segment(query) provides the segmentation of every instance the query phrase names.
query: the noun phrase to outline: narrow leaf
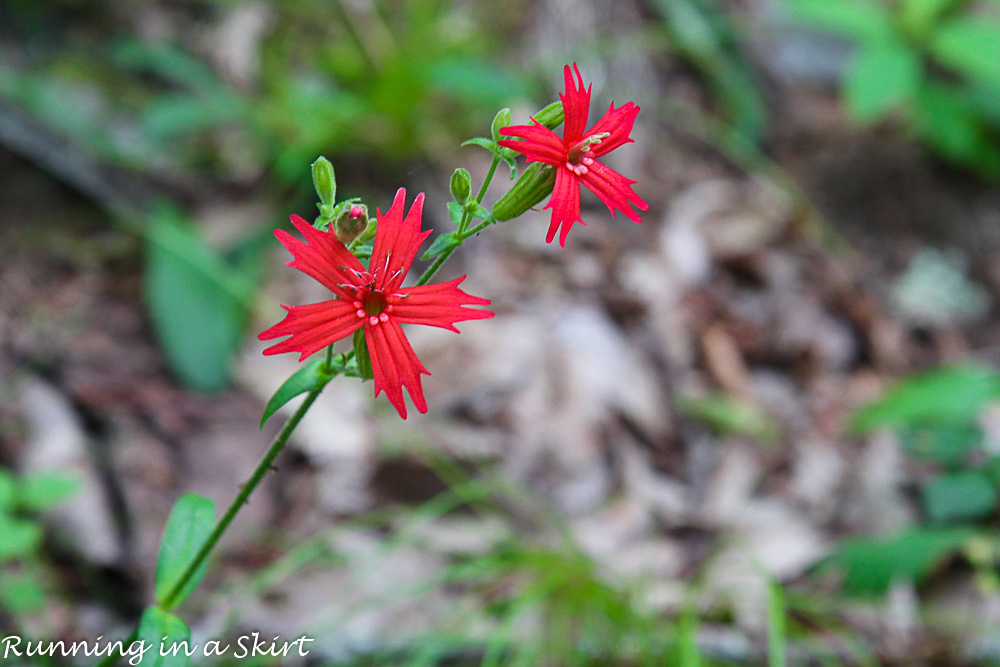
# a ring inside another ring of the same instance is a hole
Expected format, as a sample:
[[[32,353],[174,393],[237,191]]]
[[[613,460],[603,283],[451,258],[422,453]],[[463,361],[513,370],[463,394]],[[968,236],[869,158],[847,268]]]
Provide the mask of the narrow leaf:
[[[934,522],[945,523],[984,518],[993,513],[997,506],[997,492],[990,480],[984,473],[977,471],[962,471],[953,473],[939,475],[925,485],[923,489],[923,502],[928,515]]]
[[[140,664],[144,667],[185,667],[191,663],[187,652],[194,653],[194,647],[191,643],[190,630],[180,618],[155,606],[150,606],[144,612],[137,630],[137,642],[141,642],[144,652]]]
[[[438,235],[427,251],[423,254],[422,259],[426,260],[437,256],[461,244],[461,241],[455,238],[455,232]]]
[[[855,117],[864,122],[874,121],[888,111],[913,99],[919,88],[922,75],[922,68],[918,54],[902,43],[889,41],[869,45],[860,50],[845,79],[845,99],[849,110]]]
[[[155,592],[157,601],[162,604],[214,529],[215,511],[213,500],[189,492],[179,499],[170,514],[163,534],[155,576]],[[195,590],[204,576],[207,569],[207,558],[185,585],[181,592],[171,603],[175,607],[185,601]]]
[[[479,146],[495,154],[499,150],[499,146],[495,142],[490,139],[481,137],[477,137],[465,141],[460,145],[463,147],[471,145]]]
[[[272,415],[296,396],[306,393],[328,382],[334,376],[325,367],[325,358],[314,360],[300,369],[286,380],[272,396],[266,405],[261,418],[260,427],[262,428]]]
[[[79,480],[72,475],[55,473],[30,475],[21,480],[17,492],[18,504],[25,509],[37,511],[43,511],[63,503],[76,493],[79,487]]]

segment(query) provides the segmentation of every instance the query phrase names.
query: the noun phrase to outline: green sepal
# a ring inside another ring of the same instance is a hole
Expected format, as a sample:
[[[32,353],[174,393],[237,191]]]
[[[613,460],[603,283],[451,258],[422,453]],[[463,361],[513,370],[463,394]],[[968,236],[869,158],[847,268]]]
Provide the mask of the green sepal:
[[[504,221],[512,219],[522,214],[553,192],[557,172],[552,165],[537,162],[529,165],[511,188],[496,204],[493,208],[493,217],[498,221]]]
[[[455,232],[450,233],[440,234],[434,241],[427,251],[423,254],[422,259],[426,261],[458,246],[463,242],[455,237]]]
[[[481,137],[476,137],[462,142],[461,147],[472,145],[479,146],[495,154],[496,154],[499,148],[496,142],[490,139]]]
[[[326,367],[325,358],[318,358],[300,369],[286,380],[271,397],[265,407],[260,422],[261,429],[275,412],[295,397],[323,386],[339,372],[336,365],[331,370]]]
[[[453,173],[451,178],[450,185],[451,193],[456,202],[464,204],[469,198],[471,191],[471,177],[468,171],[463,168],[457,168]]]
[[[364,331],[364,327],[355,331],[353,338],[354,351],[355,353],[354,357],[357,367],[359,376],[364,380],[369,380],[374,378],[371,359]]]

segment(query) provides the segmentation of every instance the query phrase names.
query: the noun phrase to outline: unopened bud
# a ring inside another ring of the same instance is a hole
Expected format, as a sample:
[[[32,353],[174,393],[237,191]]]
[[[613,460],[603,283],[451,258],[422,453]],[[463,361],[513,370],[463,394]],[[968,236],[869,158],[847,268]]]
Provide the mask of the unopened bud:
[[[334,227],[338,240],[345,245],[348,245],[356,239],[365,231],[368,224],[368,213],[365,204],[348,204],[342,208],[334,223]]]
[[[511,113],[509,108],[502,108],[496,115],[492,123],[492,137],[495,142],[501,140],[500,129],[511,125],[512,119]]]
[[[320,156],[312,165],[312,175],[315,189],[320,201],[320,208],[322,213],[324,207],[333,207],[335,203],[336,189],[336,183],[334,170],[332,164],[324,157]]]
[[[556,168],[551,165],[537,162],[529,165],[508,192],[502,196],[493,208],[493,216],[498,221],[504,221],[512,219],[522,214],[553,192],[556,176]]]
[[[557,101],[550,104],[537,112],[533,117],[537,121],[544,126],[550,129],[554,129],[564,122],[564,110],[561,102]]]
[[[463,168],[458,168],[453,172],[450,183],[451,194],[457,202],[463,204],[468,200],[471,190],[471,178],[469,172]]]

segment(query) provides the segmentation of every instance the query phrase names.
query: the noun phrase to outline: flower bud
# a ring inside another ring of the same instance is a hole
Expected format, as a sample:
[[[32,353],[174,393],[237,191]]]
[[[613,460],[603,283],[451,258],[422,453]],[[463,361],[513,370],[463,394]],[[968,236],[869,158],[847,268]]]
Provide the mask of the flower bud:
[[[321,156],[312,164],[312,175],[315,189],[320,201],[320,209],[322,214],[324,207],[333,207],[335,203],[336,189],[336,181],[333,167],[329,160]]]
[[[356,239],[365,231],[368,224],[368,212],[365,204],[348,204],[343,206],[334,224],[334,227],[338,240],[345,245],[348,245]]]
[[[500,134],[500,129],[511,125],[512,121],[511,113],[509,108],[502,108],[496,115],[492,122],[492,137],[494,141],[498,141],[502,138]]]
[[[550,129],[554,129],[564,122],[564,110],[561,102],[557,101],[550,104],[537,112],[533,117],[537,121],[544,126]]]
[[[529,165],[508,192],[499,199],[492,211],[494,218],[498,221],[504,221],[512,219],[522,214],[553,192],[556,176],[556,170],[554,166],[537,162]]]
[[[469,172],[463,168],[457,168],[452,175],[450,185],[451,194],[457,202],[463,204],[468,200],[471,190],[471,178]]]

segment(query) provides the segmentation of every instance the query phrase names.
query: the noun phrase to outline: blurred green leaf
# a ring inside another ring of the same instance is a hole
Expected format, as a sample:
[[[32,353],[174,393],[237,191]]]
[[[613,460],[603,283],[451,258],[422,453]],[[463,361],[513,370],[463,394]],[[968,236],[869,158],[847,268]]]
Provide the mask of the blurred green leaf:
[[[36,577],[28,571],[21,572],[0,572],[0,599],[4,608],[16,615],[37,611],[45,607],[46,597],[46,591]]]
[[[0,467],[0,513],[5,513],[13,509],[16,497],[16,477],[8,470]]]
[[[940,62],[969,77],[990,86],[1000,94],[1000,21],[990,19],[986,16],[958,17],[939,27],[932,40],[931,49]]]
[[[57,473],[41,473],[27,476],[19,481],[17,496],[19,505],[27,509],[35,511],[43,511],[49,509],[65,502],[79,490],[79,480],[72,475]]]
[[[755,405],[747,401],[722,393],[715,393],[707,396],[699,397],[687,395],[681,397],[678,407],[681,414],[701,422],[720,433],[746,436],[768,445],[774,444],[780,436],[780,427],[774,419]]]
[[[179,498],[171,512],[164,530],[155,575],[155,592],[157,601],[162,604],[174,586],[178,582],[213,530],[215,519],[215,510],[213,501],[193,493],[187,493]],[[184,602],[195,590],[204,576],[210,559],[206,558],[196,572],[188,581],[178,596],[172,601],[174,608]]]
[[[486,60],[467,55],[462,57],[443,59],[428,69],[428,79],[432,87],[457,99],[484,106],[497,106],[507,104],[522,97],[525,93],[523,82],[511,74],[511,68],[502,68]]]
[[[275,412],[295,397],[326,384],[333,375],[326,369],[325,358],[320,358],[312,361],[300,369],[286,380],[272,396],[265,407],[260,423],[261,428]]]
[[[851,67],[848,71],[844,83],[844,94],[848,109],[855,117],[864,122],[874,121],[888,111],[912,100],[919,89],[922,76],[922,67],[918,55],[905,44],[893,41],[881,41],[860,48]]]
[[[902,380],[881,399],[869,405],[857,413],[852,420],[852,429],[859,434],[886,427],[896,427],[923,422],[966,422],[975,419],[985,405],[1000,396],[1000,381],[996,372],[989,368],[977,366],[963,366],[942,368]]]
[[[894,581],[910,581],[919,583],[948,556],[958,551],[974,534],[973,530],[965,528],[931,529],[916,528],[885,538],[860,538],[844,541],[827,562],[845,573],[844,585],[849,592],[860,595],[880,595],[885,593]]]
[[[996,489],[984,473],[976,471],[964,471],[939,475],[923,486],[923,503],[929,517],[936,522],[945,523],[982,518],[989,515],[996,509],[998,497]]]
[[[943,424],[916,425],[902,428],[899,433],[901,445],[908,455],[917,460],[932,462],[948,466],[957,466],[966,461],[970,454],[981,449],[983,435],[976,423],[947,423]]]
[[[231,366],[242,338],[246,313],[243,302],[250,302],[254,286],[232,266],[206,245],[194,232],[166,216],[159,216],[151,221],[148,232],[145,290],[152,321],[165,354],[175,372],[188,385],[202,391],[220,391],[228,383]]]
[[[788,4],[795,16],[821,29],[841,33],[864,42],[876,42],[893,40],[895,33],[892,17],[885,6],[876,0],[789,0]]]
[[[5,514],[0,514],[0,562],[16,558],[28,557],[36,551],[42,540],[43,535],[39,526],[33,521],[15,518]]]
[[[922,40],[930,35],[939,19],[962,0],[903,0],[899,7],[899,22],[908,35],[918,40]]]
[[[362,380],[370,380],[374,378],[371,358],[364,327],[354,332],[353,338],[354,360],[358,373]]]
[[[144,641],[146,646],[151,647],[140,662],[144,667],[185,667],[191,662],[184,648],[191,648],[189,627],[179,618],[154,606],[150,606],[144,611],[137,630],[137,641]]]

